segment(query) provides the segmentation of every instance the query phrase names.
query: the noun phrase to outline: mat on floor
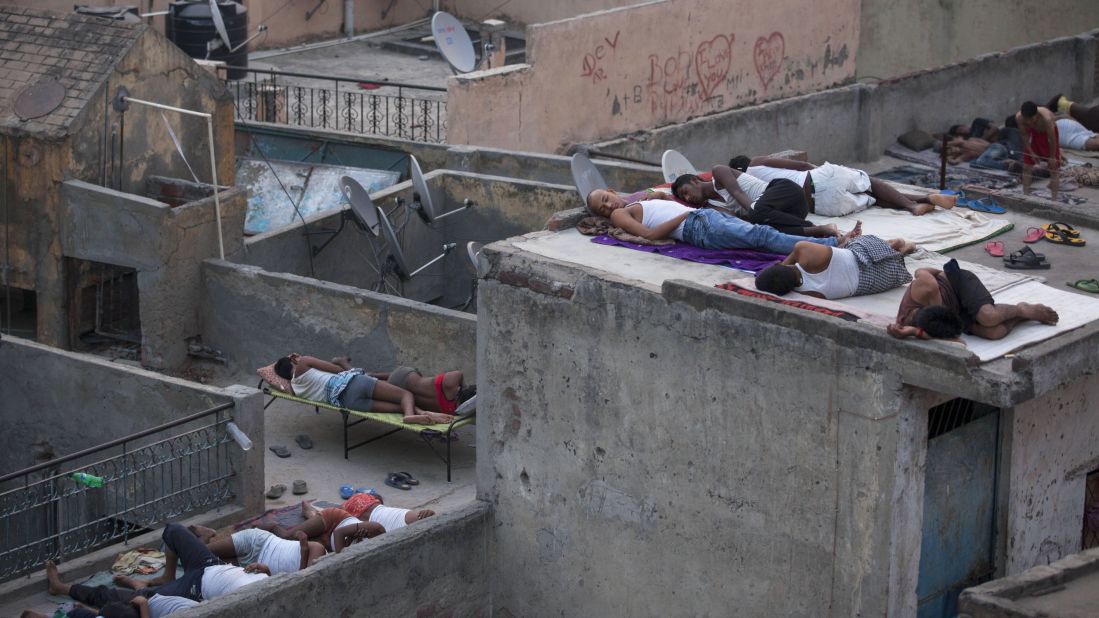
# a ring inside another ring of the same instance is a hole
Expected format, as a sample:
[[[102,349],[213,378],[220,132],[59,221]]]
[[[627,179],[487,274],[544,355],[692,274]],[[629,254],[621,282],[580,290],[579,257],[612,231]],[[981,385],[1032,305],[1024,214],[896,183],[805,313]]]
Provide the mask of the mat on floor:
[[[1015,175],[1003,170],[991,170],[972,167],[969,162],[955,165],[947,165],[948,181],[953,174],[954,179],[960,179],[994,189],[1004,188],[1017,185],[1019,181]],[[927,166],[938,172],[941,164],[940,154],[930,149],[922,151],[915,151],[900,144],[896,143],[886,149],[885,154],[891,157]]]
[[[863,233],[877,236],[883,239],[903,238],[928,251],[946,252],[979,242],[1005,232],[1013,228],[1011,221],[963,208],[947,210],[937,209],[933,212],[922,216],[914,216],[906,210],[875,207],[844,217],[824,217],[811,213],[809,219],[816,224],[835,224],[842,230],[849,230],[861,219]],[[901,190],[911,194],[921,192],[918,187],[900,185]]]
[[[297,503],[276,509],[270,509],[259,515],[242,521],[234,525],[233,530],[237,531],[254,527],[260,524],[278,524],[288,528],[304,521],[301,515],[301,503]],[[317,500],[310,503],[318,510],[325,508],[336,507],[341,505],[321,500]]]
[[[642,245],[625,241],[606,235],[592,237],[592,243],[626,248],[704,264],[720,265],[755,273],[783,259],[784,255],[748,249],[734,249],[724,250],[706,249],[680,242],[669,245],[654,246],[650,245]]]

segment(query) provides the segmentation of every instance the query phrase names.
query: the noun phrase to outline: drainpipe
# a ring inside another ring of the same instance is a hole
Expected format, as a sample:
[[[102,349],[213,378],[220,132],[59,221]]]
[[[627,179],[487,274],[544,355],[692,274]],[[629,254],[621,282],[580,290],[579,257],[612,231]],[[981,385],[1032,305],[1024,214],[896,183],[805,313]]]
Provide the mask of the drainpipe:
[[[350,37],[354,36],[353,4],[353,0],[344,0],[344,32],[345,36]]]

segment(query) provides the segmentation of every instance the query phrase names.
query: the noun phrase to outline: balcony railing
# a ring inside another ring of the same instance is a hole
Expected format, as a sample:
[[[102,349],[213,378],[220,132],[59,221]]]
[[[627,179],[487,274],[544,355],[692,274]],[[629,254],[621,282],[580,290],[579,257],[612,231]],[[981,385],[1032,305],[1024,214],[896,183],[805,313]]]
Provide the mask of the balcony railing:
[[[155,427],[0,477],[0,582],[39,569],[45,560],[77,556],[128,538],[164,522],[226,504],[233,498],[229,480],[236,474],[226,425],[233,420],[227,411],[234,406],[230,402]],[[183,424],[202,422],[197,428],[169,431]],[[77,475],[91,475],[80,480]]]
[[[384,136],[433,143],[446,142],[447,108],[445,88],[332,76],[246,68],[234,69],[245,72],[246,76],[238,80],[225,80],[227,67],[219,67],[219,74],[235,97],[237,119],[334,130],[359,134]]]

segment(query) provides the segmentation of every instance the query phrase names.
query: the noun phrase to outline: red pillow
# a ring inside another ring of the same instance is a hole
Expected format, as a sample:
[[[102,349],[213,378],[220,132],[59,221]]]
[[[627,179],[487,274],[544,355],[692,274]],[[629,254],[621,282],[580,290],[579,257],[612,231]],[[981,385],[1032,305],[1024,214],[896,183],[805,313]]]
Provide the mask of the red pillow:
[[[260,368],[256,370],[257,375],[272,387],[284,393],[293,394],[290,382],[278,375],[275,371],[275,362]]]

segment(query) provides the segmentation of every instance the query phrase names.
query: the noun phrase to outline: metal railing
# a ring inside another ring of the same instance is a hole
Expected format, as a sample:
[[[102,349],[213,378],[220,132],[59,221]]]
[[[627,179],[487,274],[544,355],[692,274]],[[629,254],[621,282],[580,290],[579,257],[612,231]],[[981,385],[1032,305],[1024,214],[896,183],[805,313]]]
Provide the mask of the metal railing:
[[[152,428],[0,477],[0,556],[0,582],[39,569],[47,558],[56,560],[82,554],[142,533],[156,524],[228,503],[233,496],[229,483],[235,472],[226,426],[232,419],[227,411],[234,405],[225,403]],[[160,435],[177,426],[210,419],[201,426],[165,436]],[[97,477],[80,481],[72,476],[81,473]]]
[[[237,119],[392,137],[431,143],[444,143],[446,139],[447,113],[446,88],[335,76],[296,73],[246,68],[218,67],[219,74],[235,97]],[[248,76],[238,80],[227,80],[226,76],[229,69],[244,71]]]

